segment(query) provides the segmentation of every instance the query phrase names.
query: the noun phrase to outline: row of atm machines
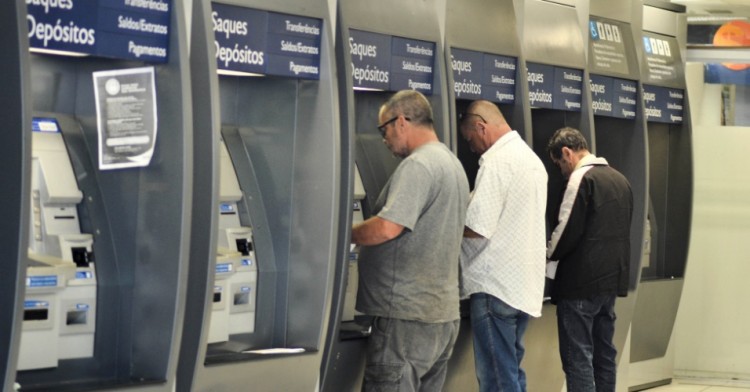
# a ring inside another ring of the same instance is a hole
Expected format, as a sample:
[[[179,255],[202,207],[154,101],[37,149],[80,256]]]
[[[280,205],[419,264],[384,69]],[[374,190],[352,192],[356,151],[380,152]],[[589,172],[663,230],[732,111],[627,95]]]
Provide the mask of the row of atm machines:
[[[542,159],[550,173],[548,215],[552,226],[564,181],[543,150],[555,129],[568,125],[582,130],[594,151],[627,176],[633,186],[635,209],[632,232],[631,295],[618,303],[619,390],[638,390],[671,379],[669,343],[684,275],[690,222],[692,167],[689,110],[683,71],[684,9],[659,1],[505,0],[400,2],[264,0],[205,1],[133,0],[38,2],[15,0],[0,5],[3,58],[0,68],[7,90],[0,98],[0,115],[8,129],[0,135],[4,167],[1,236],[4,248],[0,309],[8,315],[0,325],[0,368],[4,369],[3,390],[82,391],[86,390],[201,391],[263,390],[344,391],[360,389],[370,320],[355,310],[359,250],[349,245],[350,226],[370,216],[370,207],[398,163],[376,132],[378,107],[395,91],[408,87],[425,93],[433,106],[437,136],[457,153],[472,184],[479,162],[457,132],[457,117],[474,98],[492,100]],[[561,391],[565,380],[559,365],[554,307],[545,303],[544,316],[531,322],[526,340],[529,390]],[[465,317],[444,390],[457,391],[476,389],[470,325]]]

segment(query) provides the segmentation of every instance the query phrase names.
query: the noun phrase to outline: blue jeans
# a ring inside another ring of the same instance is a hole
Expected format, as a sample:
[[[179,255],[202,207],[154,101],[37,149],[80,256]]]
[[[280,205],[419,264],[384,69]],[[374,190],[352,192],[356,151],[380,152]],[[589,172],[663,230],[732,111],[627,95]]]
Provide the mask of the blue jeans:
[[[614,307],[616,295],[612,294],[584,300],[557,300],[557,310],[558,330],[561,360],[566,377],[567,390],[578,392],[614,392],[616,384],[616,349],[612,342],[616,318]]]
[[[410,392],[414,391],[431,392],[441,391],[445,380],[448,362],[458,335],[459,320],[442,323],[426,323],[415,321],[376,317],[373,324],[367,347],[365,372],[362,392]]]
[[[471,311],[470,310],[474,342],[474,350],[476,374],[481,392],[526,392],[526,374],[520,366],[525,350],[522,339],[528,325],[529,315],[508,305],[499,299],[491,295],[483,293],[471,294],[470,299]]]

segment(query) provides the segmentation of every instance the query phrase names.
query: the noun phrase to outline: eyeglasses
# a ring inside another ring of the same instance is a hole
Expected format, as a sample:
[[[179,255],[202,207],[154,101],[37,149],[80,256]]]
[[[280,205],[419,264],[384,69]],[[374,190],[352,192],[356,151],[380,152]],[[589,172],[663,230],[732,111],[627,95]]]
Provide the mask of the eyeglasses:
[[[463,122],[468,116],[476,116],[480,118],[480,119],[483,123],[487,123],[487,122],[480,114],[474,113],[460,113],[459,116],[459,122]]]
[[[377,127],[378,130],[383,138],[385,138],[386,132],[386,127],[390,124],[397,120],[401,115],[396,115],[398,116],[393,117]],[[404,117],[405,121],[410,121],[410,117]]]

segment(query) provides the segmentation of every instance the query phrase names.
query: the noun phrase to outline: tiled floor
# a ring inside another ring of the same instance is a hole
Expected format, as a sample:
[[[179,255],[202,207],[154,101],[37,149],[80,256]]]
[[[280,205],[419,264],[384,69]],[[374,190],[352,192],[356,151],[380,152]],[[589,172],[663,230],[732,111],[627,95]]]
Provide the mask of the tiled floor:
[[[647,392],[746,392],[750,392],[750,386],[739,387],[737,386],[717,386],[707,385],[689,384],[685,381],[676,380],[670,385],[655,388],[647,390]]]

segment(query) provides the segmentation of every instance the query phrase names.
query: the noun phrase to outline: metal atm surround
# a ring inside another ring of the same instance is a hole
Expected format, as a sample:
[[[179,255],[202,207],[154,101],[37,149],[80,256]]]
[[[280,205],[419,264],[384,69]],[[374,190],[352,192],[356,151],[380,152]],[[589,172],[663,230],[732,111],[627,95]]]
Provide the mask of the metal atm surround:
[[[31,150],[31,76],[29,70],[28,42],[25,1],[2,1],[0,5],[0,35],[3,39],[0,43],[0,53],[4,53],[0,61],[0,76],[4,90],[0,97],[0,117],[3,121],[4,131],[0,133],[0,165],[3,169],[3,174],[0,178],[0,186],[3,190],[0,214],[3,218],[0,224],[0,247],[4,254],[0,267],[3,272],[0,276],[0,311],[4,316],[0,324],[0,369],[1,375],[0,390],[7,391],[13,390],[20,339],[25,281],[25,263],[28,241]]]
[[[518,20],[523,52],[526,64],[531,63],[559,66],[583,70],[582,99],[580,112],[575,112],[531,107],[531,145],[544,164],[548,174],[548,196],[547,205],[548,233],[552,230],[556,221],[559,204],[566,181],[545,151],[548,140],[558,128],[569,126],[579,129],[590,143],[594,146],[593,117],[591,109],[587,67],[582,27],[580,23],[578,10],[568,1],[564,4],[540,0],[513,0],[519,13]],[[542,310],[542,317],[531,319],[524,339],[527,347],[522,365],[526,371],[529,390],[557,392],[563,388],[564,378],[558,352],[557,326],[554,306],[550,303],[545,303]],[[530,106],[527,95],[524,104]]]
[[[320,371],[320,390],[330,392],[357,390],[360,386],[364,370],[364,357],[367,338],[363,337],[343,340],[340,331],[347,282],[350,249],[351,213],[354,175],[353,166],[355,159],[360,172],[366,195],[363,208],[365,219],[369,217],[369,206],[374,204],[382,188],[399,162],[384,145],[377,129],[379,107],[395,92],[377,91],[354,91],[352,79],[352,62],[348,43],[351,29],[407,38],[430,41],[436,43],[433,82],[433,94],[426,97],[432,105],[436,131],[440,140],[450,146],[452,142],[448,130],[448,107],[446,99],[445,69],[439,55],[444,52],[438,23],[440,8],[436,0],[414,2],[353,0],[338,1],[336,35],[336,59],[338,71],[339,105],[342,130],[342,159],[350,162],[344,175],[348,177],[346,196],[348,200],[341,213],[339,223],[343,234],[337,248],[333,300],[329,316],[325,353]]]
[[[522,53],[516,18],[517,13],[513,1],[480,0],[469,2],[458,0],[447,0],[446,12],[445,62],[446,63],[448,86],[454,86],[454,76],[452,70],[452,49],[463,49],[492,54],[515,57],[517,59],[516,70],[515,100],[514,104],[497,104],[511,128],[515,130],[530,144],[531,136],[530,107],[527,103],[528,89],[525,67],[525,61]],[[462,319],[459,334],[448,367],[444,390],[458,392],[478,388],[474,365],[473,338],[470,322],[468,300],[463,300],[461,306]],[[465,168],[472,190],[479,165],[478,161],[480,156],[472,152],[458,129],[458,115],[464,112],[473,100],[457,98],[455,89],[448,87],[451,138],[458,157]]]
[[[341,159],[347,148],[339,134],[333,40],[327,1],[282,0],[274,2],[252,0],[221,2],[229,5],[322,19],[321,37],[320,80],[309,80],[272,76],[254,77],[218,76],[219,129],[228,149],[243,195],[238,204],[242,226],[252,226],[258,265],[258,292],[254,333],[231,336],[228,343],[206,344],[210,295],[208,287],[213,281],[213,263],[208,263],[210,253],[217,249],[203,249],[201,255],[206,255],[199,267],[204,275],[199,301],[205,308],[200,315],[203,331],[193,332],[200,342],[182,360],[180,385],[194,391],[251,389],[256,390],[314,390],[318,383],[333,280],[334,250],[347,230],[338,230],[339,218],[349,207],[339,189],[348,189],[349,163]],[[241,351],[270,348],[284,349],[303,348],[306,352],[268,355]],[[200,38],[213,47],[214,33],[208,27]],[[207,7],[202,13],[203,23],[211,25],[211,10]],[[218,213],[217,200],[211,207],[212,214]]]
[[[676,40],[681,56],[676,80],[665,84],[653,83],[653,85],[682,89],[684,93],[682,125],[647,121],[649,161],[649,193],[650,253],[644,263],[632,327],[629,390],[639,390],[669,383],[673,377],[674,356],[670,343],[683,286],[688,252],[692,214],[693,165],[690,108],[684,76],[684,61],[686,29],[685,7],[664,2],[650,0],[642,2],[643,32],[652,33]],[[641,45],[641,70],[644,84],[650,84],[647,79],[647,66],[643,49]]]
[[[634,317],[635,305],[640,295],[639,281],[644,249],[648,240],[645,236],[646,216],[648,205],[648,152],[643,99],[643,91],[637,53],[641,40],[636,34],[640,31],[641,19],[640,2],[636,1],[606,2],[599,1],[590,3],[590,20],[594,19],[607,23],[618,23],[622,31],[628,73],[607,71],[596,66],[591,44],[589,48],[589,73],[597,75],[630,80],[637,83],[636,108],[635,118],[626,119],[595,115],[594,120],[595,143],[593,147],[596,155],[606,158],[610,165],[626,176],[631,186],[633,197],[633,213],[631,227],[631,253],[628,298],[617,298],[615,310],[617,315],[614,343],[618,350],[618,390],[624,390],[627,385],[627,377],[630,359],[631,323]],[[591,42],[591,34],[587,31],[586,35]]]
[[[146,65],[140,62],[87,57],[78,58],[32,54],[26,68],[31,72],[32,96],[23,101],[42,117],[54,118],[59,123],[84,201],[79,208],[82,231],[95,234],[94,249],[97,256],[97,328],[93,357],[60,361],[56,369],[18,372],[17,377],[24,390],[69,391],[127,388],[152,391],[173,391],[179,337],[182,329],[187,263],[188,218],[191,209],[189,193],[192,184],[188,174],[192,172],[192,135],[189,86],[182,2],[172,2],[169,62],[155,66],[159,134],[151,164],[146,168],[100,171],[97,166],[97,133],[92,72],[100,70],[123,69]]]

